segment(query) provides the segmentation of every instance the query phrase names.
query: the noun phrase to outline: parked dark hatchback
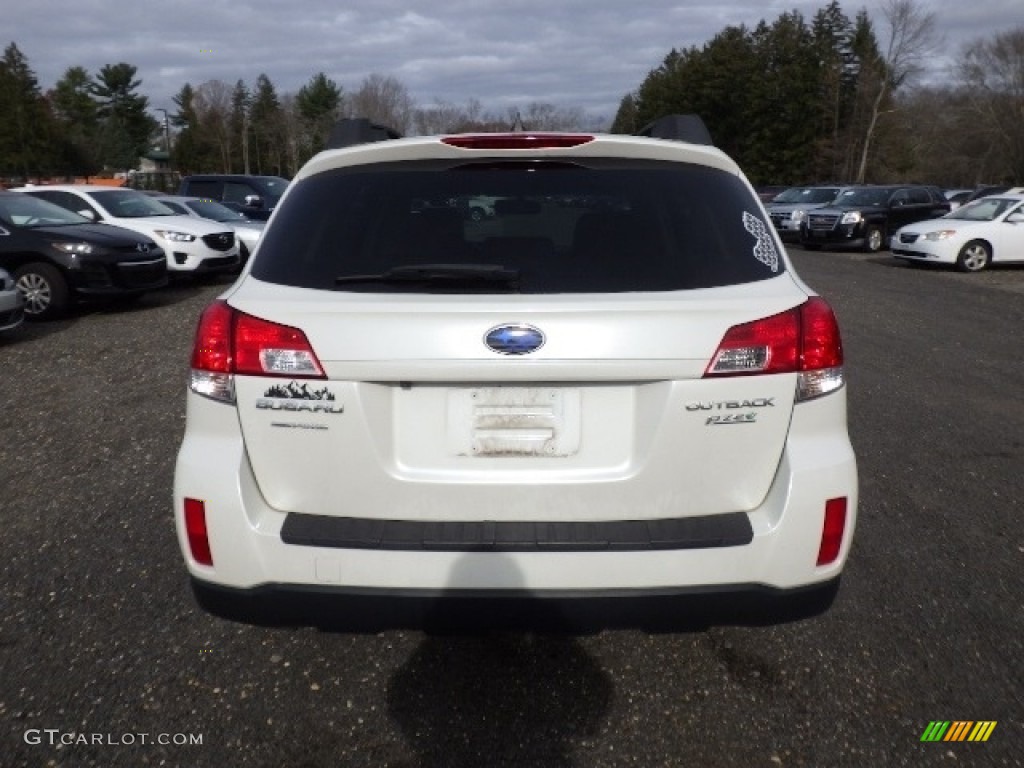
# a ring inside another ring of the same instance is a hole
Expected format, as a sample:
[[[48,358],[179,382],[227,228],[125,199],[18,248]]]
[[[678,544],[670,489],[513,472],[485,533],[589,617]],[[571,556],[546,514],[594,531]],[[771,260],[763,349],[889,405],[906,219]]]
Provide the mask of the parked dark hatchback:
[[[31,318],[44,319],[60,315],[77,299],[133,297],[168,284],[165,252],[147,237],[120,227],[92,222],[70,211],[26,194],[0,191],[0,265],[14,276],[18,289],[24,298],[26,315]]]
[[[805,248],[814,249],[824,246],[860,247],[869,252],[876,252],[884,248],[893,233],[904,225],[940,217],[951,211],[951,207],[939,188],[921,185],[892,185],[888,186],[858,186],[847,189],[828,207],[809,211],[800,233],[800,242]]]
[[[224,174],[202,174],[183,177],[177,195],[198,197],[219,202],[233,210],[241,212],[254,219],[267,220],[283,194],[289,183],[287,179],[275,176]]]

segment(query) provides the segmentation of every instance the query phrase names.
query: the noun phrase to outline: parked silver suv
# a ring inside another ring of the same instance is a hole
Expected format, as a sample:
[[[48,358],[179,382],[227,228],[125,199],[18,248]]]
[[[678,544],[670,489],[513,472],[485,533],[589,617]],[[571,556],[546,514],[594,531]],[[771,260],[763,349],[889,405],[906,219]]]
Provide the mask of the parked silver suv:
[[[798,241],[801,227],[805,221],[808,211],[832,204],[841,193],[845,187],[833,185],[813,186],[793,187],[783,192],[765,206],[776,230],[784,241]]]

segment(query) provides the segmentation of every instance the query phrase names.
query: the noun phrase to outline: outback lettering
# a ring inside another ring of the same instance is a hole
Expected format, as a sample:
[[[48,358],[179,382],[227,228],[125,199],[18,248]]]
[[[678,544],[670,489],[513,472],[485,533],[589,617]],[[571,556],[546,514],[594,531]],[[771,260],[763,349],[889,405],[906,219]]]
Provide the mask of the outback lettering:
[[[689,403],[685,406],[687,411],[704,411],[711,410],[760,408],[769,407],[774,407],[774,397],[767,398],[757,398],[750,400],[744,400],[705,402],[707,401]]]

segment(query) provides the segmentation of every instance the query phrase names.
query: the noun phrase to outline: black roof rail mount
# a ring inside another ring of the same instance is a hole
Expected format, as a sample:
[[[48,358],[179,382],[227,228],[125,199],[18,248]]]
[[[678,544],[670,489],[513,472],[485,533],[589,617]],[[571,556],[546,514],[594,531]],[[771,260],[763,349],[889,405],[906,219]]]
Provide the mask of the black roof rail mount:
[[[673,114],[658,118],[638,131],[636,135],[662,139],[666,139],[713,146],[711,135],[701,117],[695,114]]]
[[[336,149],[366,143],[402,138],[402,134],[387,126],[375,123],[367,118],[343,118],[336,122],[332,129],[326,145],[326,149]]]

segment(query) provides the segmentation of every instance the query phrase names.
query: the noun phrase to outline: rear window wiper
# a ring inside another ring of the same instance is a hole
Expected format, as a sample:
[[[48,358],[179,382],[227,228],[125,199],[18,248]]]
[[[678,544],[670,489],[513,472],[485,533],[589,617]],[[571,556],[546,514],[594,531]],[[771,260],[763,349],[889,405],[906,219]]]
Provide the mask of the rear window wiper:
[[[414,282],[425,283],[442,282],[465,283],[496,283],[510,285],[517,283],[519,278],[519,270],[507,268],[496,264],[438,264],[409,265],[399,266],[377,274],[356,274],[339,276],[334,280],[337,285],[373,282],[391,283]]]

